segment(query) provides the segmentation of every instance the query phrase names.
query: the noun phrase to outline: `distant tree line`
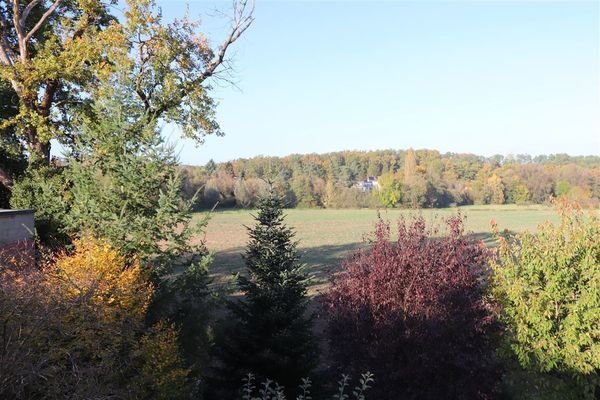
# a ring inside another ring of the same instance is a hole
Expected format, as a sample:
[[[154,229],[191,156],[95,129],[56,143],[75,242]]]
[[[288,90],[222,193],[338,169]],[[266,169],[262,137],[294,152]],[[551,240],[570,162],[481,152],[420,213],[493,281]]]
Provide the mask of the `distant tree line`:
[[[534,157],[527,155],[482,157],[473,154],[441,153],[435,150],[410,150],[350,151],[321,154],[292,155],[284,157],[257,157],[217,163],[211,160],[204,166],[183,166],[184,194],[189,200],[197,193],[196,209],[211,208],[216,204],[220,207],[254,208],[270,182],[285,200],[288,207],[358,208],[371,207],[405,207],[418,208],[476,204],[544,204],[551,198],[563,195],[586,206],[597,206],[600,202],[600,156],[543,155]],[[370,176],[378,177],[379,189],[371,192],[363,192],[356,184]]]

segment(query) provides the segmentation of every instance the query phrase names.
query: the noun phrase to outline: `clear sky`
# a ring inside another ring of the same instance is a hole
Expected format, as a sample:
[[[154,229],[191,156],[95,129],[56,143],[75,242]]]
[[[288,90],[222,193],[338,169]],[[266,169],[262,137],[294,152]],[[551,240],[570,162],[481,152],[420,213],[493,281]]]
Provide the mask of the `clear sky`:
[[[407,1],[369,2],[346,1],[327,2],[313,1],[290,2],[257,0],[255,22],[232,50],[237,86],[218,87],[213,93],[219,102],[218,119],[226,137],[208,137],[202,146],[179,142],[181,163],[204,164],[210,159],[222,161],[243,157],[352,150],[423,148],[488,155],[525,153],[532,154],[566,153],[600,155],[600,3],[596,1]],[[216,44],[227,21],[215,17],[214,8],[227,12],[231,2],[159,0],[167,19],[185,12],[188,3],[192,16],[201,16],[211,41]],[[177,129],[168,126],[162,131],[172,142],[178,139]]]

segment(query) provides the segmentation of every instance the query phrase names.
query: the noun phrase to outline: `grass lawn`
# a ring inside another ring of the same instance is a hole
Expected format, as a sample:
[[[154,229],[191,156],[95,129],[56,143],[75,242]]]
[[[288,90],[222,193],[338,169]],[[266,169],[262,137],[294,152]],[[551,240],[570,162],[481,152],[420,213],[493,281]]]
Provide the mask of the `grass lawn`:
[[[341,260],[349,255],[364,243],[364,237],[371,232],[377,217],[377,211],[365,209],[356,210],[310,209],[288,209],[286,223],[296,230],[301,259],[316,279],[311,292],[317,291],[327,282],[328,276],[338,268]],[[496,219],[499,228],[517,232],[525,230],[534,231],[539,224],[547,220],[555,222],[559,219],[552,208],[541,206],[524,206],[507,205],[503,206],[469,206],[450,209],[429,209],[420,211],[427,221],[434,221],[438,217],[445,217],[455,214],[459,211],[466,216],[466,229],[489,245],[494,245],[490,233],[490,219]],[[208,224],[205,237],[207,246],[215,255],[211,271],[218,282],[226,283],[235,272],[243,271],[244,264],[241,257],[248,238],[245,226],[250,226],[254,224],[251,210],[215,211]],[[415,215],[418,211],[390,209],[381,211],[381,217],[392,222],[403,216]],[[206,214],[200,213],[195,218],[201,218]]]

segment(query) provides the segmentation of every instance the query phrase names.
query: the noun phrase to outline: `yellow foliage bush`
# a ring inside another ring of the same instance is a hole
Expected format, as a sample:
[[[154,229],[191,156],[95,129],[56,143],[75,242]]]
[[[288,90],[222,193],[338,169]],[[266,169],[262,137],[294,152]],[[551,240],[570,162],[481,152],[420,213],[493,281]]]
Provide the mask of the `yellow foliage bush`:
[[[63,287],[65,296],[70,300],[75,300],[94,308],[98,315],[105,318],[107,322],[115,322],[126,315],[129,320],[136,319],[142,319],[148,307],[152,293],[152,288],[143,274],[139,261],[135,259],[129,262],[114,249],[110,246],[93,239],[74,241],[74,252],[70,255],[63,255],[57,259],[53,267],[53,275],[59,286]]]
[[[122,397],[128,397],[129,388],[118,387],[113,385],[136,368],[131,354],[144,327],[145,317],[153,291],[137,260],[127,260],[110,246],[95,239],[75,240],[73,252],[61,254],[44,267],[45,284],[52,293],[51,301],[61,306],[56,316],[60,340],[55,340],[49,350],[54,360],[50,376],[61,376],[52,383],[73,380],[73,390],[83,397],[99,386],[110,392],[119,392]],[[61,370],[60,363],[70,365],[70,370]],[[55,391],[60,394],[64,388],[62,384]]]
[[[121,256],[117,250],[97,240],[89,239],[75,241],[73,251],[61,254],[38,269],[19,271],[0,269],[0,338],[6,345],[0,355],[0,398],[26,399],[31,398],[62,399],[67,398],[172,399],[189,398],[188,371],[180,354],[178,332],[175,326],[161,322],[148,329],[146,323],[147,311],[154,292],[138,261]]]

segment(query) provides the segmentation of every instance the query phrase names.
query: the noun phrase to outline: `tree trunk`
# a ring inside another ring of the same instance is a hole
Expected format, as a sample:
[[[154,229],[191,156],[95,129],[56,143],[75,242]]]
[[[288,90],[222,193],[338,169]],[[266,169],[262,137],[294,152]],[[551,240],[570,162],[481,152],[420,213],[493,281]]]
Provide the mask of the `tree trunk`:
[[[5,187],[10,190],[12,188],[13,182],[8,173],[0,167],[0,184],[1,184]]]
[[[34,126],[29,126],[26,133],[30,149],[30,166],[32,161],[46,165],[50,163],[50,142],[41,142],[37,134],[37,128]],[[50,109],[53,103],[55,94],[59,85],[58,80],[52,79],[47,81],[41,101],[39,104],[33,99],[27,102],[31,108],[36,110],[46,121],[49,125]]]
[[[51,146],[49,142],[44,143],[39,140],[37,133],[37,129],[32,126],[26,127],[26,135],[30,153],[29,160],[29,165],[32,165],[32,163],[41,163],[45,165],[50,164],[50,150]]]

